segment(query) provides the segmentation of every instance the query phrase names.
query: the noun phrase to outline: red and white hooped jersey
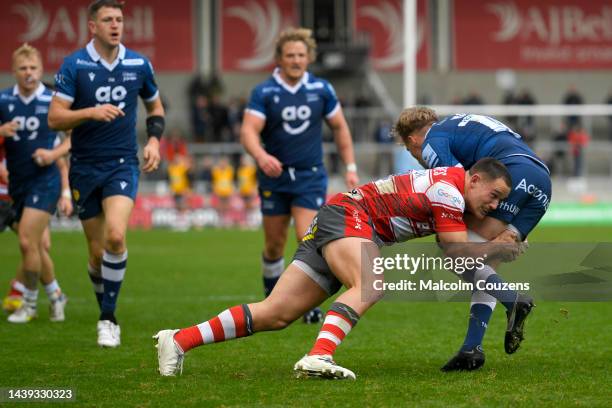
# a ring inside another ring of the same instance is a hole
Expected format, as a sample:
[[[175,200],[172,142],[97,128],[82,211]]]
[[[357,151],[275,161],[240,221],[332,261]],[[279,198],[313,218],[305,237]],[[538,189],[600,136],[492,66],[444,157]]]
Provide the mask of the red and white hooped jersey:
[[[332,198],[328,204],[345,206],[349,204],[346,200],[347,196],[368,215],[373,225],[375,232],[384,243],[400,242],[441,232],[465,231],[466,227],[463,221],[465,206],[464,196],[465,169],[457,167],[441,167],[427,170],[415,170],[399,175],[395,175],[363,185],[348,193],[340,194]]]

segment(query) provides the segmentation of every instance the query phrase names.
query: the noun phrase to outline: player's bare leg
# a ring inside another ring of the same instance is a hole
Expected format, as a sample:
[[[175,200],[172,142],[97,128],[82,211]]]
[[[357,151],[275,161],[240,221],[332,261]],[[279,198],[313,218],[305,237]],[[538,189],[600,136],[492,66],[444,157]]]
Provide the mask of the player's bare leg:
[[[120,329],[115,316],[116,303],[125,274],[127,261],[126,233],[129,219],[134,203],[129,197],[118,195],[105,198],[102,202],[104,216],[103,233],[103,251],[101,263],[101,272],[104,290],[101,305],[101,312],[97,327],[98,331],[98,345],[111,348],[120,346]]]
[[[290,215],[264,215],[262,219],[262,223],[264,231],[264,250],[262,256],[262,271],[264,287],[264,292],[267,297],[270,294],[280,276],[285,269],[284,254],[284,250],[287,239],[288,231],[290,220]]]
[[[365,239],[354,237],[348,237],[333,241],[323,247],[323,256],[334,274],[343,284],[348,289],[341,294],[331,306],[327,314],[314,346],[308,354],[295,364],[294,369],[300,377],[319,377],[337,379],[356,379],[355,374],[351,371],[336,364],[333,360],[333,355],[337,347],[356,324],[361,316],[374,304],[379,300],[383,293],[365,299],[363,295],[364,283],[370,280],[364,278],[362,271],[369,272],[374,258],[379,255],[379,250],[373,242]]]
[[[60,322],[65,320],[65,314],[64,309],[67,302],[67,298],[63,293],[56,278],[54,264],[50,256],[51,242],[50,228],[47,226],[43,234],[40,250],[42,266],[41,271],[40,281],[43,285],[49,301],[49,319],[53,322]]]
[[[317,210],[310,209],[302,207],[295,206],[291,208],[291,213],[294,220],[296,237],[297,242],[301,242],[302,238],[303,238],[317,213]],[[306,323],[317,323],[321,321],[323,316],[321,309],[316,307],[311,310],[308,310],[303,316],[303,321]]]
[[[21,219],[18,226],[18,236],[20,249],[22,256],[22,262],[25,288],[24,295],[24,301],[21,307],[8,317],[8,321],[14,323],[26,323],[36,317],[36,305],[38,293],[37,286],[42,267],[41,252],[40,250],[45,229],[49,221],[49,213],[35,208],[25,207]]]
[[[89,277],[92,283],[97,302],[101,310],[101,308],[104,290],[101,269],[102,260],[104,249],[104,228],[105,220],[104,213],[97,214],[97,216],[81,221],[87,242],[89,255],[87,268]]]
[[[260,331],[282,330],[301,316],[308,310],[324,301],[328,296],[326,292],[295,264],[290,264],[280,278],[272,293],[262,301],[257,303],[237,305],[225,310],[215,317],[198,325],[179,330],[162,330],[153,337],[157,340],[159,373],[164,376],[171,376],[181,373],[184,354],[191,349],[202,345],[244,337]]]

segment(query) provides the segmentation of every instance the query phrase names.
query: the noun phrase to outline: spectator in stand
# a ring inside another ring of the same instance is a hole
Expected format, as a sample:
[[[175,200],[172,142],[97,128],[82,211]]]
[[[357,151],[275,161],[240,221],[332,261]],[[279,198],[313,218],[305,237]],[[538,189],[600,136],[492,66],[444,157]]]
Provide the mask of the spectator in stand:
[[[244,202],[246,219],[245,220],[248,225],[249,221],[252,217],[253,212],[258,212],[257,202],[256,198],[258,192],[257,188],[256,167],[253,159],[248,154],[243,154],[240,159],[240,165],[237,171],[237,180],[239,193]]]
[[[469,93],[467,97],[463,99],[463,104],[466,105],[483,105],[484,103],[482,96],[476,91],[474,90]]]
[[[516,131],[523,136],[523,140],[530,145],[535,139],[536,134],[534,118],[530,114],[525,116],[519,116],[517,119]],[[523,88],[520,92],[516,97],[515,102],[518,105],[536,105],[537,103],[534,97],[531,93],[528,88]]]
[[[583,97],[578,91],[575,85],[572,84],[568,89],[565,95],[564,95],[562,103],[566,105],[580,105],[584,103]],[[571,115],[566,118],[566,122],[567,128],[571,130],[577,125],[581,125],[581,117],[576,115]]]
[[[590,138],[589,134],[586,131],[580,124],[575,124],[570,130],[568,134],[568,142],[571,147],[572,155],[574,159],[574,164],[573,177],[582,177],[584,173],[584,148],[588,145]]]
[[[214,162],[211,156],[205,155],[199,162],[197,171],[196,180],[203,183],[203,192],[207,194],[211,193],[212,189],[212,169],[214,165]]]
[[[561,122],[560,129],[554,134],[553,139],[554,145],[552,155],[549,160],[547,164],[551,173],[552,174],[559,175],[563,174],[564,168],[564,164],[566,159],[568,136],[568,132],[564,122]]]
[[[234,192],[234,180],[235,172],[230,162],[228,157],[222,155],[212,169],[212,188],[213,194],[217,197],[218,201],[217,212],[218,210],[221,225],[227,225],[228,219],[228,211],[230,207],[230,200]]]
[[[228,107],[223,103],[220,95],[214,93],[211,97],[208,109],[208,117],[210,118],[211,136],[210,141],[214,143],[229,142],[236,141],[232,136],[232,131],[229,120],[229,114]]]
[[[192,167],[192,159],[187,155],[179,154],[175,154],[169,163],[167,169],[167,174],[171,193],[173,194],[175,201],[175,207],[180,213],[184,213],[186,210],[186,199],[191,190],[189,177],[189,173]]]
[[[188,146],[182,133],[179,128],[173,128],[169,133],[167,137],[162,138],[160,145],[160,152],[162,159],[166,161],[168,164],[174,161],[176,155],[180,155],[189,158]]]

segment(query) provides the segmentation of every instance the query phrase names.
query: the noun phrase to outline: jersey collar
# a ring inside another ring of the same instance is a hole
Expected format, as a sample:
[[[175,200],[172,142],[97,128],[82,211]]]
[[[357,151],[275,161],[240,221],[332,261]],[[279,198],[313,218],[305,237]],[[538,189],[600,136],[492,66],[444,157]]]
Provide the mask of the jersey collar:
[[[40,82],[38,87],[37,88],[30,96],[26,97],[22,96],[19,92],[19,88],[17,84],[14,85],[13,90],[13,94],[14,96],[18,96],[22,102],[26,105],[27,105],[34,99],[43,94],[46,88],[45,87],[42,82]]]
[[[280,75],[280,70],[278,67],[274,69],[272,76],[284,89],[293,94],[297,93],[302,85],[307,83],[309,78],[309,73],[306,71],[299,82],[296,85],[292,86],[288,84],[284,81]]]
[[[96,62],[100,62],[100,64],[110,71],[111,71],[118,65],[120,61],[124,59],[125,57],[126,50],[123,44],[119,44],[119,51],[116,59],[110,64],[103,59],[101,57],[94,47],[94,38],[87,44],[86,49],[91,59]]]

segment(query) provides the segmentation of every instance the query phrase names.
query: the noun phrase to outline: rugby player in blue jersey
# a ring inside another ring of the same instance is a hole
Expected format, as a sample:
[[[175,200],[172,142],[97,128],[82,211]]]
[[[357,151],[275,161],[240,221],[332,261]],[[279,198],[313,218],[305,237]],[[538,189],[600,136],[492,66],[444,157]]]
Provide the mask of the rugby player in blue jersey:
[[[13,215],[10,226],[17,232],[22,258],[12,289],[23,294],[22,299],[10,299],[2,304],[5,309],[13,311],[7,321],[14,323],[27,323],[37,316],[37,285],[40,278],[50,301],[50,321],[63,321],[66,298],[55,279],[54,266],[49,254],[50,242],[49,221],[57,206],[68,216],[72,211],[68,181],[68,169],[63,158],[44,166],[38,163],[36,152],[40,149],[50,149],[59,143],[58,135],[47,127],[47,115],[52,93],[40,81],[43,72],[41,55],[35,47],[25,44],[13,52],[13,69],[17,84],[0,92],[0,136],[5,137],[4,144],[6,152],[6,169],[8,173],[8,192],[12,199]]]
[[[279,36],[275,49],[276,68],[271,77],[256,86],[252,92],[244,117],[241,133],[241,141],[247,151],[256,161],[258,168],[258,180],[265,241],[262,259],[262,267],[265,295],[269,295],[285,267],[283,256],[290,222],[293,217],[298,242],[303,237],[318,210],[326,200],[327,176],[323,163],[322,134],[322,125],[325,120],[332,131],[341,158],[346,165],[345,183],[350,190],[359,183],[354,156],[351,135],[336,94],[330,83],[314,76],[307,71],[308,64],[315,60],[316,44],[309,29],[288,29]],[[321,317],[321,310],[315,309],[304,316],[305,322],[317,322]]]
[[[494,239],[524,241],[548,209],[552,194],[549,170],[539,157],[525,144],[520,135],[496,119],[482,115],[466,114],[456,114],[439,121],[436,112],[426,107],[415,107],[403,110],[393,129],[414,157],[426,168],[445,166],[461,166],[468,169],[482,157],[492,157],[502,162],[507,168],[512,178],[513,186],[508,197],[482,221],[466,215],[466,223],[470,229],[470,239],[474,242]],[[443,371],[475,370],[484,364],[485,358],[482,348],[482,341],[491,315],[496,304],[496,298],[482,291],[475,291],[472,295],[468,328],[464,343],[457,354],[442,367]],[[505,337],[505,351],[510,355],[518,349],[523,338],[524,323],[533,306],[533,301],[528,295],[516,294],[517,298],[500,301],[506,309],[508,321]],[[494,269],[496,265],[488,265],[475,271],[475,281],[482,280],[493,281],[500,280]]]
[[[88,270],[101,312],[97,326],[99,346],[106,347],[120,346],[120,327],[115,316],[116,304],[127,263],[126,230],[137,192],[139,174],[136,135],[136,120],[138,97],[143,98],[147,114],[147,130],[148,140],[143,151],[143,171],[150,172],[158,168],[160,160],[159,143],[165,125],[163,108],[151,65],[147,58],[121,45],[124,23],[122,9],[124,3],[116,0],[99,0],[90,4],[88,11],[88,26],[93,38],[85,47],[66,57],[56,77],[56,92],[51,103],[48,120],[51,127],[57,129],[72,129],[70,181],[72,196],[87,239],[89,254]]]

